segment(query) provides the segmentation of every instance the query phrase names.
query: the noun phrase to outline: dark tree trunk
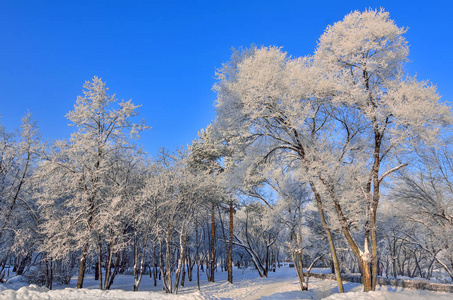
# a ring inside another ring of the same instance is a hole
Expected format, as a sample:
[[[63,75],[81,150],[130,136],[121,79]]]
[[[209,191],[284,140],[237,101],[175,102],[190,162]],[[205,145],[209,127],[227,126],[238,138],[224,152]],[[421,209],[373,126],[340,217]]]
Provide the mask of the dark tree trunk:
[[[196,220],[195,219],[195,224],[196,242],[196,253],[195,257],[196,263],[196,267],[197,285],[199,292],[200,290],[200,284],[199,267],[199,262],[200,264],[199,255],[199,245],[198,228],[198,224]]]
[[[214,278],[215,272],[214,273],[215,268],[215,257],[216,253],[215,248],[215,211],[214,209],[215,207],[213,202],[211,208],[212,209],[211,222],[211,261],[210,268],[211,266],[210,273],[210,281],[213,282],[216,280]]]
[[[233,236],[233,203],[234,202],[230,201],[229,206],[229,240],[228,249],[227,260],[228,278],[228,282],[233,283],[233,271],[232,260]]]
[[[88,243],[85,243],[85,244],[82,250],[80,261],[78,278],[76,288],[83,288],[84,275],[85,275],[86,260],[88,249]]]
[[[102,244],[99,235],[98,236],[98,262],[96,265],[95,280],[98,280],[99,280],[99,285],[101,291],[102,289],[102,281],[103,283],[102,274]],[[97,279],[96,278],[96,272],[97,274]]]

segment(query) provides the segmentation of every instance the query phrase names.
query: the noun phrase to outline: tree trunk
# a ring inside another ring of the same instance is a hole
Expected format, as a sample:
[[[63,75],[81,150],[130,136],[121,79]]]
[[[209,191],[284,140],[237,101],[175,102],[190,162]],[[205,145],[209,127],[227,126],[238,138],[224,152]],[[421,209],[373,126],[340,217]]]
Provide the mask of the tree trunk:
[[[157,286],[157,281],[158,271],[157,273],[158,265],[158,258],[156,254],[156,246],[157,248],[156,242],[153,249],[154,259],[153,258],[154,267],[154,274],[153,278],[154,282],[154,286]]]
[[[371,291],[372,289],[372,280],[371,267],[366,257],[365,259],[361,258],[360,261],[360,265],[362,273],[362,277],[363,291],[366,292]]]
[[[211,250],[210,277],[210,281],[213,282],[216,280],[214,278],[215,272],[214,273],[215,268],[215,257],[216,253],[215,248],[215,218],[214,203],[212,203],[211,210],[212,210],[211,219]]]
[[[187,241],[185,233],[184,232],[180,234],[180,256],[179,256],[177,269],[175,273],[175,292],[176,294],[179,288],[181,271],[185,263],[185,258],[186,252],[185,254],[186,248],[186,241]]]
[[[191,282],[193,279],[193,263],[190,252],[190,247],[188,247],[187,252],[187,259],[186,257],[187,266],[188,280]]]
[[[88,249],[88,243],[85,243],[85,244],[83,247],[80,260],[79,271],[77,283],[76,288],[83,288],[83,284],[85,272],[86,264],[86,260]]]
[[[292,255],[294,263],[299,280],[300,286],[302,291],[307,290],[307,288],[305,285],[303,270],[303,262],[302,249],[300,248],[301,249],[296,249],[292,251]]]
[[[106,265],[105,269],[106,269],[105,273],[104,288],[106,290],[108,290],[109,280],[110,280],[112,263],[113,255],[113,251],[111,243],[110,242],[107,246],[107,258]]]
[[[116,254],[116,259],[115,264],[113,272],[112,271],[109,279],[107,283],[107,277],[106,280],[105,290],[110,290],[111,287],[113,283],[115,277],[118,272],[119,267],[120,263],[120,251],[117,251]],[[113,257],[113,254],[112,255]]]
[[[165,280],[167,284],[167,289],[168,294],[173,292],[172,288],[171,267],[171,257],[172,253],[171,244],[171,232],[169,231],[167,232],[166,243],[166,258],[165,267],[166,269],[164,281]]]
[[[267,245],[266,246],[266,250],[265,261],[264,276],[267,277],[268,277],[269,265],[269,247],[271,246]]]
[[[198,224],[196,218],[195,221],[195,225],[196,243],[195,241],[196,250],[195,259],[196,267],[197,285],[198,291],[200,291],[200,287],[199,268],[199,262],[200,264],[199,255],[199,241],[198,228]]]
[[[364,292],[370,291],[372,282],[370,264],[371,259],[369,258],[370,254],[368,251],[369,247],[367,238],[365,238],[364,253],[360,250],[351,233],[350,226],[344,213],[342,209],[339,201],[336,195],[333,187],[326,179],[321,177],[320,179],[323,184],[327,190],[332,201],[337,214],[338,220],[341,226],[343,234],[356,257],[359,261],[362,272],[362,281],[364,288]],[[365,236],[368,234],[365,232]]]
[[[99,280],[99,287],[101,291],[102,289],[102,285],[103,281],[102,276],[102,245],[99,234],[98,236],[98,262],[96,266],[97,280]],[[95,275],[95,281],[96,279],[96,273]]]
[[[228,282],[233,283],[233,265],[232,260],[233,262],[232,256],[233,250],[232,252],[233,246],[233,201],[231,200],[229,204],[229,244],[227,256],[227,260],[228,278]]]
[[[182,267],[181,283],[181,287],[184,287],[185,283],[186,271],[186,262],[185,264],[186,257],[183,258],[184,260]]]
[[[338,287],[339,289],[339,294],[344,292],[341,276],[338,258],[337,255],[336,250],[330,228],[326,221],[323,206],[322,199],[320,195],[311,181],[310,185],[315,196],[317,202],[318,210],[321,220],[324,229],[327,235],[329,243],[332,258]]]

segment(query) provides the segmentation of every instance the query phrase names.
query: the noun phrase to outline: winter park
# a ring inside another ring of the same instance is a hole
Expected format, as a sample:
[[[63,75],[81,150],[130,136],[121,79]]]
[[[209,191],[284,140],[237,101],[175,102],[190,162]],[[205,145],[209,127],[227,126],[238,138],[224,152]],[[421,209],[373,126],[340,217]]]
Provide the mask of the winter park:
[[[453,5],[444,0],[430,3],[382,1],[382,7],[364,7],[363,1],[317,3],[258,1],[198,1],[145,1],[35,2],[7,1],[0,3],[2,35],[0,82],[0,299],[225,299],[453,299],[453,164],[452,57],[453,39],[449,12]]]

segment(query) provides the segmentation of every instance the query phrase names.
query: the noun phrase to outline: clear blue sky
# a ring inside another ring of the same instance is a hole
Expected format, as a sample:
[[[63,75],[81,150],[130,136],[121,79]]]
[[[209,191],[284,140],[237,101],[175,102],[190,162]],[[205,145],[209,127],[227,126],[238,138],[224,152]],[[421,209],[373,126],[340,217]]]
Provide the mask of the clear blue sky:
[[[82,84],[96,75],[103,78],[109,88],[120,99],[131,100],[136,104],[142,104],[140,112],[152,129],[142,135],[141,143],[152,155],[161,146],[170,148],[191,143],[200,129],[206,127],[215,117],[213,103],[216,95],[211,91],[216,69],[229,59],[232,47],[248,46],[252,44],[282,46],[291,56],[302,56],[313,53],[318,39],[328,25],[340,20],[350,11],[384,7],[399,26],[410,27],[406,37],[410,45],[410,63],[406,66],[410,74],[417,74],[418,79],[429,79],[438,86],[438,90],[445,101],[453,101],[453,33],[452,18],[453,4],[449,1],[283,1],[214,1],[80,1],[40,1],[0,0],[0,123],[11,131],[19,126],[21,117],[29,110],[35,115],[43,137],[51,140],[69,137],[74,128],[69,126],[65,114],[72,109],[77,96],[82,94]]]

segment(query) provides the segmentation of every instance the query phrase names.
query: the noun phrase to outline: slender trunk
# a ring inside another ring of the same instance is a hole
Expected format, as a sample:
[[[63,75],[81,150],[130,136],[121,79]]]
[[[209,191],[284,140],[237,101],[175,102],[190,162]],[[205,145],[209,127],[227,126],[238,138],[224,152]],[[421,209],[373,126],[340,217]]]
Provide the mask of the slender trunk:
[[[158,277],[157,271],[158,259],[156,255],[156,247],[157,247],[156,243],[153,244],[155,244],[153,249],[154,259],[153,258],[154,266],[154,274],[153,278],[154,282],[154,286],[157,286],[157,275]]]
[[[318,211],[321,219],[322,225],[327,235],[329,243],[332,258],[334,266],[337,283],[339,290],[339,294],[344,292],[341,276],[338,258],[337,255],[336,250],[330,228],[326,220],[323,207],[322,199],[320,195],[311,181],[310,183],[311,187],[317,201]]]
[[[162,241],[159,241],[160,245],[159,265],[160,271],[160,276],[162,279],[163,287],[166,292],[166,293],[170,293],[170,290],[167,284],[167,281],[165,277],[166,272],[165,271],[163,264],[164,264],[163,253],[163,248]],[[168,266],[164,267],[167,268],[168,268]]]
[[[187,250],[187,259],[186,257],[187,266],[188,280],[191,282],[193,279],[193,263],[192,258],[190,252],[190,247],[188,247]]]
[[[134,282],[133,289],[134,291],[138,291],[138,284],[137,286],[138,278],[138,264],[139,264],[137,239],[137,233],[138,232],[134,231]]]
[[[53,261],[51,256],[50,261],[50,282],[49,289],[52,290],[53,286]]]
[[[290,242],[291,253],[295,268],[299,279],[299,283],[302,291],[307,290],[307,288],[305,285],[303,270],[303,266],[302,243],[302,237],[299,229],[298,226],[291,229]]]
[[[175,273],[175,292],[176,294],[179,288],[180,279],[181,271],[185,262],[184,260],[186,253],[185,254],[186,246],[186,241],[187,241],[185,233],[184,232],[180,234],[180,256],[179,256],[177,269]]]
[[[371,288],[372,291],[375,291],[376,289],[378,274],[378,263],[377,242],[376,221],[376,214],[374,213],[372,217],[371,228],[371,248],[372,252],[371,259],[371,271],[372,275]],[[377,204],[376,207],[377,209]]]
[[[113,256],[113,252],[112,245],[110,242],[107,246],[107,257],[105,275],[104,285],[104,289],[107,290],[107,289],[111,274],[111,268]]]
[[[103,289],[102,285],[103,281],[102,276],[102,245],[101,240],[99,234],[98,236],[98,263],[96,267],[97,267],[97,272],[99,283],[99,287],[101,291]]]
[[[171,293],[173,292],[172,286],[171,269],[171,257],[172,253],[171,240],[171,231],[169,231],[167,232],[166,243],[166,261],[165,265],[166,268],[165,279],[164,279],[167,283],[168,292]]]
[[[85,275],[86,260],[88,249],[88,243],[86,242],[83,247],[80,260],[79,271],[77,283],[76,288],[83,288],[84,275]]]
[[[229,204],[229,240],[228,249],[227,260],[228,278],[228,282],[233,283],[233,265],[232,261],[233,237],[233,201],[231,200]]]
[[[46,269],[46,287],[50,289],[51,288],[49,288],[51,284],[49,283],[51,282],[50,278],[49,261],[46,257],[44,257]],[[0,277],[0,279],[4,279],[3,278],[3,277]],[[0,280],[0,281],[1,283],[2,281]]]
[[[116,259],[114,269],[112,274],[111,272],[111,275],[107,285],[105,289],[109,291],[113,283],[115,277],[118,272],[119,267],[120,263],[120,253],[118,250],[116,253]]]
[[[181,287],[184,287],[185,283],[186,271],[186,257],[183,258],[184,261],[182,267],[181,283]]]
[[[134,288],[133,286],[134,291],[138,291],[143,275],[144,267],[144,263],[146,248],[148,243],[149,233],[149,228],[145,236],[145,240],[143,246],[142,253],[140,259],[138,256],[138,247],[139,249],[137,238],[135,233],[134,242],[134,262]],[[139,264],[139,268],[135,267]],[[150,270],[150,277],[151,275],[151,268]]]
[[[197,265],[197,286],[199,292],[200,290],[200,257],[198,251],[200,244],[198,241],[198,223],[196,219],[195,220],[195,248],[196,246],[195,255],[195,262]]]
[[[211,266],[210,273],[210,281],[213,282],[216,280],[214,278],[215,272],[214,273],[215,268],[215,257],[216,253],[215,248],[215,213],[214,209],[215,207],[213,202],[211,208],[212,209],[211,220],[211,261],[210,268]]]
[[[196,266],[197,286],[198,290],[200,291],[200,287],[199,268],[199,241],[198,228],[198,224],[196,218],[195,220],[195,224],[196,242],[195,244],[196,248],[195,260]]]
[[[265,261],[264,276],[267,277],[268,277],[269,263],[269,247],[271,246],[267,245],[266,246],[266,250]]]
[[[371,212],[371,268],[372,277],[371,286],[371,291],[375,291],[377,283],[378,269],[378,262],[377,257],[378,259],[377,246],[378,248],[377,241],[376,218],[377,206],[378,208],[379,195],[376,196],[376,193],[379,193],[379,186],[375,186],[373,201]]]
[[[300,286],[302,291],[307,290],[307,288],[305,285],[303,270],[303,262],[302,249],[300,248],[292,251],[292,255],[294,263],[297,273],[299,280]]]
[[[326,188],[332,201],[337,214],[338,219],[340,224],[345,238],[359,262],[362,270],[362,282],[364,287],[364,291],[366,292],[371,290],[371,278],[370,261],[368,249],[368,240],[366,239],[364,240],[365,244],[364,248],[365,252],[360,251],[359,247],[352,236],[349,223],[348,223],[341,206],[339,201],[335,193],[333,186],[324,178],[320,178],[321,181]]]
[[[225,231],[225,227],[222,216],[220,208],[220,205],[217,205],[218,210],[219,214],[219,220],[221,224],[222,233],[225,249],[226,260],[228,260],[228,245]],[[223,273],[224,268],[226,270],[224,262],[224,261],[222,258],[221,265],[221,269]]]
[[[374,117],[373,122],[374,134],[375,140],[374,153],[373,155],[374,161],[372,169],[373,189],[372,201],[371,206],[370,216],[371,230],[371,270],[372,274],[371,283],[371,290],[373,291],[376,289],[377,279],[378,264],[377,259],[377,240],[376,223],[376,219],[378,204],[380,200],[380,181],[379,174],[381,162],[381,156],[380,152],[383,136],[384,138],[385,126],[380,132],[379,125]]]
[[[398,274],[397,269],[397,264],[396,247],[396,239],[394,238],[393,244],[393,248],[391,252],[392,254],[392,259],[393,275],[396,280]]]

